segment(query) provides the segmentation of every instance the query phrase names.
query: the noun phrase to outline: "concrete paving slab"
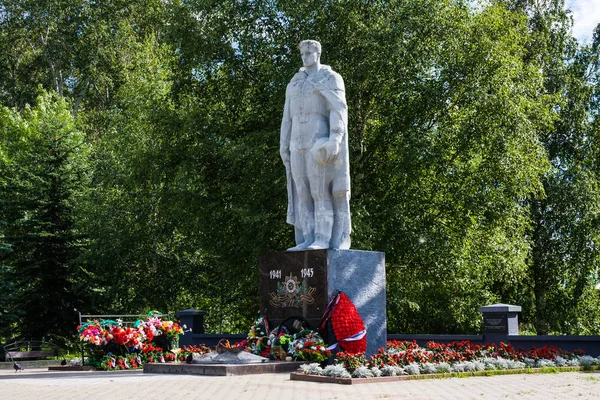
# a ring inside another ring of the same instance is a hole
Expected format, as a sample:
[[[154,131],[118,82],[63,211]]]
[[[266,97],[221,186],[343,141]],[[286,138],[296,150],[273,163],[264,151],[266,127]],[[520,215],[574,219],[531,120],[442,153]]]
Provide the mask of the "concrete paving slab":
[[[45,369],[34,369],[21,372],[0,371],[0,399],[5,400],[59,400],[94,398],[116,399],[141,398],[145,400],[158,399],[207,399],[211,400],[282,399],[290,400],[377,399],[419,399],[423,400],[458,399],[600,399],[600,372],[577,372],[546,374],[531,374],[425,380],[375,383],[366,385],[343,385],[296,381],[291,381],[289,373],[221,377],[186,375],[151,374],[138,371],[110,372],[50,372]]]

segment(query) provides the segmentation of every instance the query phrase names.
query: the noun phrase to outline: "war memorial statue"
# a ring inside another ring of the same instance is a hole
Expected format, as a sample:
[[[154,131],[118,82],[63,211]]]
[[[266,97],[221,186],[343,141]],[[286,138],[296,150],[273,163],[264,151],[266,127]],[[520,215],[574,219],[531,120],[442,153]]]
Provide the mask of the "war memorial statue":
[[[349,203],[350,195],[350,186],[348,144],[348,117],[343,78],[328,66],[320,64],[321,46],[319,42],[312,40],[304,40],[299,45],[303,66],[293,77],[287,86],[280,138],[280,154],[286,169],[288,198],[287,222],[295,226],[296,246],[287,250],[293,251],[323,249],[349,249],[351,228]]]
[[[328,305],[342,291],[355,306],[364,324],[364,328],[351,333],[350,337],[340,331],[337,338],[329,331],[324,338],[328,344],[366,340],[366,355],[370,356],[377,353],[378,349],[385,346],[387,338],[385,256],[383,252],[350,249],[350,186],[348,140],[348,111],[343,78],[329,67],[320,63],[321,44],[313,40],[304,40],[299,45],[303,65],[287,85],[280,140],[280,154],[286,169],[288,197],[287,222],[294,225],[296,246],[285,251],[264,253],[259,257],[260,313],[267,318],[272,327],[294,320],[301,320],[305,328],[326,330]]]

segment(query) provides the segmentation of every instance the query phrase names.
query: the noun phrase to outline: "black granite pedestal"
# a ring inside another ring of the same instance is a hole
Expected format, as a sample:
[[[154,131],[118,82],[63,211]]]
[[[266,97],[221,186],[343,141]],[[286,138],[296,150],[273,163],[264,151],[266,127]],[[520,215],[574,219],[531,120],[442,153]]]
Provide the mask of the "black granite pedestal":
[[[386,299],[385,254],[381,252],[327,249],[263,254],[260,258],[260,311],[266,316],[272,328],[291,316],[301,316],[308,321],[312,329],[316,329],[322,317],[330,297],[338,291],[343,291],[355,305],[364,322],[367,332],[367,356],[376,353],[380,347],[385,347],[387,334],[386,321]]]

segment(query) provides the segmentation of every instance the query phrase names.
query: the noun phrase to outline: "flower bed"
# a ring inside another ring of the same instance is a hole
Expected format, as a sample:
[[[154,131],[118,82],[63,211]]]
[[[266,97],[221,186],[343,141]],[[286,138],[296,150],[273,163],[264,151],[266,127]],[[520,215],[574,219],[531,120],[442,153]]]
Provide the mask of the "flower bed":
[[[319,363],[305,364],[300,367],[299,372],[306,375],[324,376],[336,379],[366,378],[429,374],[474,373],[485,371],[521,370],[535,368],[578,367],[591,367],[600,365],[600,359],[584,355],[583,351],[577,350],[571,353],[552,346],[546,346],[529,350],[515,349],[509,344],[474,345],[468,341],[456,342],[447,345],[434,342],[430,342],[423,348],[417,345],[416,341],[408,342],[389,341],[386,347],[368,359],[362,354],[337,353],[333,364],[323,368]]]

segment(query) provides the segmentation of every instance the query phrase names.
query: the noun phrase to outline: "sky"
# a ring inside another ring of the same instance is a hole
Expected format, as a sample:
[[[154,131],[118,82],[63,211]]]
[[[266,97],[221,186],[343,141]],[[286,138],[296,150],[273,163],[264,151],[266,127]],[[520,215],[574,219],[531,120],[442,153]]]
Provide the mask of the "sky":
[[[567,7],[570,8],[573,13],[574,22],[573,35],[581,42],[585,42],[590,43],[592,39],[593,31],[597,24],[600,23],[600,0],[566,0]]]

